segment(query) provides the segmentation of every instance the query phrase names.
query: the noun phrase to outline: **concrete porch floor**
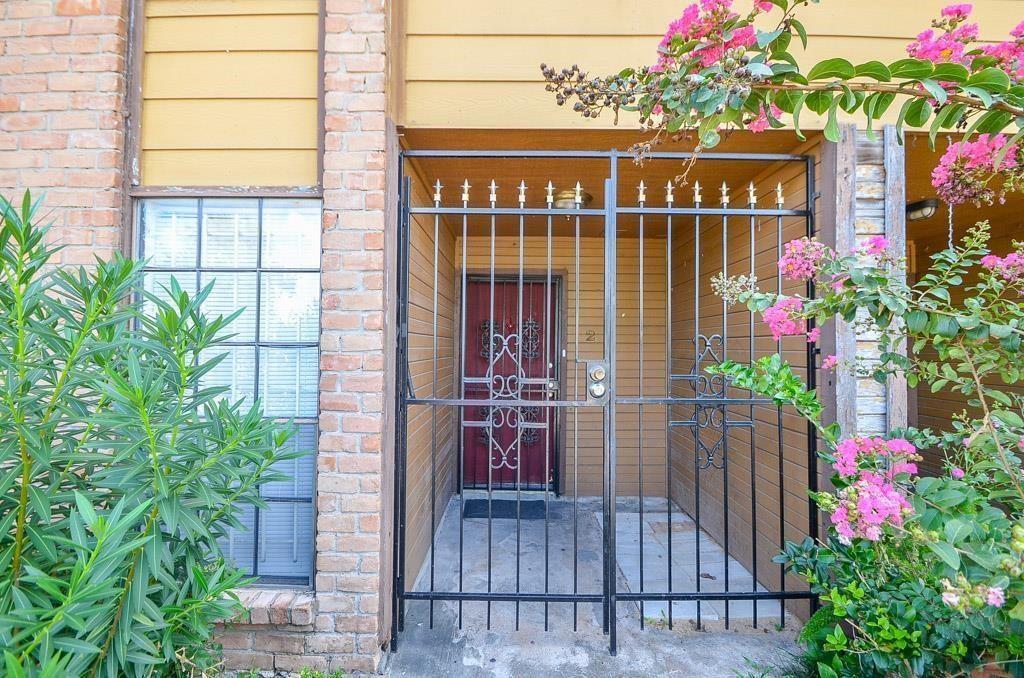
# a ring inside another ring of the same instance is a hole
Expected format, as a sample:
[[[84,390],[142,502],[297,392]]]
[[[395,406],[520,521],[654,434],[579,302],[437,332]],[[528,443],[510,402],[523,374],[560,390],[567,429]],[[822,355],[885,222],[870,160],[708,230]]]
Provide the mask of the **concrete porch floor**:
[[[764,600],[757,604],[758,630],[752,628],[753,605],[748,601],[730,601],[730,631],[724,630],[724,602],[703,602],[700,611],[703,630],[696,631],[696,602],[673,603],[673,631],[667,628],[667,603],[644,603],[645,630],[640,628],[640,606],[631,602],[618,603],[618,656],[610,657],[599,603],[578,604],[574,613],[573,604],[520,603],[518,631],[515,603],[493,603],[490,607],[490,631],[486,603],[463,602],[461,629],[458,602],[434,602],[432,630],[427,601],[408,602],[404,632],[399,636],[399,651],[389,659],[390,676],[524,676],[561,674],[568,676],[647,676],[651,675],[696,676],[774,675],[793,661],[795,620],[787,615],[786,630],[779,631],[779,603]],[[574,506],[572,498],[550,498],[547,526],[547,591],[554,593],[573,593],[573,544],[577,547],[576,591],[600,594],[602,578],[602,517],[600,497],[581,497]],[[518,540],[520,591],[545,592],[545,520],[521,520],[518,529],[514,519],[493,519],[491,526],[491,591],[512,593],[516,588],[516,556]],[[643,529],[644,585],[646,591],[666,590],[668,578],[668,525],[665,498],[645,498]],[[618,591],[639,591],[641,522],[637,497],[617,499]],[[459,500],[456,496],[449,504],[435,537],[434,590],[458,591],[460,527]],[[672,525],[673,591],[695,591],[697,534],[693,521],[673,506]],[[487,521],[483,519],[462,520],[463,591],[487,591]],[[726,554],[706,533],[700,537],[701,566],[699,575],[703,591],[724,591]],[[729,559],[729,590],[752,590],[753,578],[737,561]],[[430,590],[429,557],[419,574],[414,591]],[[514,494],[495,493],[495,498],[514,498]],[[541,496],[523,493],[524,501]],[[466,499],[485,495],[467,492]]]

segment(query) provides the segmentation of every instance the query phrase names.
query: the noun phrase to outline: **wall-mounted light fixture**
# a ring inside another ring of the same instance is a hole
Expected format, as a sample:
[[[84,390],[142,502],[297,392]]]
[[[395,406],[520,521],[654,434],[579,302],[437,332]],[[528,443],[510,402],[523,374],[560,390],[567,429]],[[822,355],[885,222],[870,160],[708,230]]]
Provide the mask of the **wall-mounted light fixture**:
[[[577,205],[577,191],[574,189],[569,189],[555,192],[553,203],[554,208],[559,209],[574,209]],[[580,191],[578,195],[580,207],[584,208],[592,202],[593,196],[585,191]]]
[[[909,221],[916,221],[928,219],[935,215],[939,204],[938,200],[934,199],[924,199],[906,205],[906,219]]]

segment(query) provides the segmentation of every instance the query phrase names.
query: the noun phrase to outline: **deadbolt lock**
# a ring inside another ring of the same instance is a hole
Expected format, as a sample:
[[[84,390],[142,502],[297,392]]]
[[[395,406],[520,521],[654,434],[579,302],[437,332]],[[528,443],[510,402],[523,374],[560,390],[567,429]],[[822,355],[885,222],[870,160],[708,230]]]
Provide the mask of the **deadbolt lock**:
[[[606,382],[608,374],[606,365],[602,362],[590,362],[587,366],[587,373],[588,383],[587,394],[590,399],[601,399],[608,393],[608,387]]]

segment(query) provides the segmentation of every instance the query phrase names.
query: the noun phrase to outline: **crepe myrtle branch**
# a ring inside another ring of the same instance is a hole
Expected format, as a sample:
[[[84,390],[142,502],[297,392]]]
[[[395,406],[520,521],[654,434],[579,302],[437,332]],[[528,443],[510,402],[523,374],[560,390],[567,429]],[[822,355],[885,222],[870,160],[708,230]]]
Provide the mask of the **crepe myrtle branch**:
[[[839,140],[839,111],[863,115],[869,136],[873,136],[872,126],[894,105],[900,106],[896,126],[901,136],[904,127],[927,128],[932,145],[941,131],[994,136],[1009,129],[1012,135],[992,164],[996,170],[1024,132],[1024,23],[1012,32],[1013,39],[994,45],[974,46],[978,26],[966,23],[965,10],[946,11],[906,49],[911,56],[888,63],[872,61],[856,65],[842,58],[828,58],[804,73],[789,48],[796,36],[806,48],[807,32],[793,11],[808,4],[809,0],[759,0],[745,17],[732,11],[728,0],[688,6],[681,17],[671,24],[659,46],[657,63],[595,78],[575,65],[560,70],[542,63],[541,73],[557,104],[568,105],[585,118],[596,118],[609,109],[618,123],[619,111],[637,112],[642,128],[654,135],[632,147],[640,162],[654,144],[695,137],[697,151],[717,145],[723,133],[740,128],[758,132],[791,124],[800,138],[800,116],[807,110],[826,117],[824,136],[831,141]],[[755,29],[754,19],[778,7],[783,15],[772,32]]]

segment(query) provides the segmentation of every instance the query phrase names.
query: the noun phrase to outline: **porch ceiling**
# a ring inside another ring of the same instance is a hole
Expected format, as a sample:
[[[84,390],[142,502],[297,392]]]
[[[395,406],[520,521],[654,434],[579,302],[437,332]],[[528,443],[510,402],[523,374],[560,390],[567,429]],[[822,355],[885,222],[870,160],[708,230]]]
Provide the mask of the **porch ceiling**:
[[[462,183],[468,179],[471,186],[470,202],[473,207],[487,204],[488,186],[493,179],[498,184],[498,206],[513,206],[517,198],[517,187],[522,180],[527,184],[527,206],[534,207],[544,206],[545,187],[550,180],[558,190],[572,188],[577,181],[595,198],[589,207],[598,209],[604,205],[604,181],[609,175],[608,159],[554,158],[414,158],[413,165],[424,183],[432,184],[439,179],[443,186],[443,202],[447,205],[458,203]],[[648,205],[661,206],[665,201],[665,185],[683,170],[682,160],[648,160],[642,168],[635,165],[627,148],[642,138],[636,131],[506,130],[438,130],[410,129],[404,131],[403,147],[409,149],[450,150],[588,150],[605,151],[617,147],[624,155],[618,166],[618,204],[636,205],[637,186],[642,179],[647,186]],[[675,189],[676,204],[693,204],[693,182],[701,183],[704,205],[719,205],[722,182],[729,186],[733,200],[747,201],[747,183],[774,168],[775,162],[763,161],[701,159],[690,172],[687,185]],[[732,134],[713,150],[717,153],[759,153],[786,154],[798,152],[798,144],[791,132],[759,134]],[[692,144],[661,145],[656,151],[691,151]],[[775,195],[763,195],[758,202],[770,205]]]

